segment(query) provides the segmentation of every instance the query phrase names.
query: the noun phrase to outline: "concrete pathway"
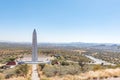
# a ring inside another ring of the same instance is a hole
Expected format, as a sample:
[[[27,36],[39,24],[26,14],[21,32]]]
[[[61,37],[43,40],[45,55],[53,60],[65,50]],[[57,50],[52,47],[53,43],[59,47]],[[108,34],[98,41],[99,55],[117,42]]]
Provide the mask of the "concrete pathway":
[[[51,63],[50,58],[51,57],[44,57],[46,56],[41,57],[43,56],[39,57],[38,56],[38,61],[36,62],[31,61],[31,57],[29,55],[28,57],[26,56],[20,60],[18,60],[18,62],[22,62],[28,64],[32,64],[45,63],[50,64]]]
[[[38,75],[37,68],[37,64],[32,64],[32,79],[30,80],[40,80],[39,76]]]

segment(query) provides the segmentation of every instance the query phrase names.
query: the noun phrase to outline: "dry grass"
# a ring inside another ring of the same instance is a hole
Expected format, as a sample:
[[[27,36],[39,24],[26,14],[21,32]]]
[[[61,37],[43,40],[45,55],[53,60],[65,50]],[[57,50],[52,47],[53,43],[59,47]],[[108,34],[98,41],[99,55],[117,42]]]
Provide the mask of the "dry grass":
[[[5,77],[4,74],[0,73],[0,80],[4,80]]]
[[[29,66],[29,70],[27,76],[26,77],[22,76],[18,76],[18,77],[13,76],[12,78],[6,79],[4,80],[31,80],[32,67],[31,65],[27,65]]]
[[[91,71],[84,73],[82,73],[78,75],[68,75],[61,77],[59,76],[51,77],[48,79],[45,80],[88,80],[99,79],[103,79],[113,77],[120,77],[120,68],[115,68],[117,69],[107,69],[103,70]],[[45,76],[42,76],[42,78],[45,78]]]
[[[29,80],[29,79],[22,77],[12,77],[14,78],[6,79],[7,80]]]

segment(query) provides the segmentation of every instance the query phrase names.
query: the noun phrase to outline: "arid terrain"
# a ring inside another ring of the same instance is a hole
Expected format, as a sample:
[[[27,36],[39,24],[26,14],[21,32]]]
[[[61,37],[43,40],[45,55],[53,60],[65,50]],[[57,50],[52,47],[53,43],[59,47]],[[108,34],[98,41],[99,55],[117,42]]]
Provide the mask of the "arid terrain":
[[[31,56],[32,50],[31,52],[31,47],[27,46],[19,45],[15,46],[11,46],[7,45],[9,46],[1,46],[0,51],[0,80],[32,80],[32,75],[39,75],[37,76],[41,79],[39,80],[93,80],[97,79],[102,80],[115,80],[119,79],[120,75],[120,65],[118,64],[119,62],[119,52],[114,52],[96,49],[80,48],[81,47],[61,46],[46,46],[38,47],[38,49],[39,61],[46,60],[50,60],[50,63],[45,64],[43,63],[37,65],[36,70],[32,65],[33,64],[24,64],[25,61],[29,61],[31,60]],[[8,65],[10,66],[6,65],[8,62],[14,62],[12,61],[18,62],[23,61],[20,63],[13,66],[15,67]],[[96,58],[94,59],[87,57],[86,58],[86,55],[89,56]],[[33,69],[36,71],[34,72],[38,74],[32,74],[34,71]],[[107,62],[112,64],[107,64],[103,62]],[[102,62],[98,62],[96,61],[102,60]],[[99,60],[97,60],[98,58]],[[32,70],[32,66],[33,68]],[[115,65],[112,65],[113,64]]]

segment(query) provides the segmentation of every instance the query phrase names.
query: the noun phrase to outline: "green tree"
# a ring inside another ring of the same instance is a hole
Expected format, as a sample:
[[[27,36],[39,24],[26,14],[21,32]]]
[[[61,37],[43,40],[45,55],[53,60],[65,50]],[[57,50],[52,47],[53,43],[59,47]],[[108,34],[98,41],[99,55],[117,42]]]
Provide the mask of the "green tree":
[[[78,63],[81,68],[81,69],[83,72],[85,68],[83,67],[85,66],[88,61],[89,63],[89,61],[86,57],[82,56],[79,56],[79,58]]]

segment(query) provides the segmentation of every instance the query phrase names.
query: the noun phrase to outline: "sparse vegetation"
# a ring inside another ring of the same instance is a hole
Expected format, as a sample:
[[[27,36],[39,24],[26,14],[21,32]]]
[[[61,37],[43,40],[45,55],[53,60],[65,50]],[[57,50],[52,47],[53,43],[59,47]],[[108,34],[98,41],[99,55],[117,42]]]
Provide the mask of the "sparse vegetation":
[[[29,66],[26,64],[21,65],[17,66],[15,72],[17,76],[22,76],[26,77],[28,73],[29,69]]]
[[[50,77],[49,80],[95,80],[93,79],[97,80],[95,79],[101,79],[99,80],[108,78],[113,77],[119,77],[120,75],[120,69],[118,68],[116,69],[110,69],[100,70],[94,71],[90,71],[83,73],[81,73],[77,75],[66,75],[63,77],[58,76]]]
[[[26,64],[23,64],[23,65],[19,65],[13,68],[12,68],[5,70],[1,74],[3,74],[4,78],[5,78],[5,80],[8,80],[12,78],[16,80],[20,80],[21,79],[21,80],[30,80],[31,77],[30,75],[31,75],[31,66]],[[4,80],[2,79],[2,80]],[[3,77],[2,78],[3,78]],[[18,79],[17,78],[18,78]]]
[[[91,49],[93,50],[85,50],[87,51],[83,53],[91,56],[92,56],[96,58],[101,59],[108,62],[119,65],[120,63],[120,53],[118,52],[112,52],[99,50],[95,50]]]
[[[119,66],[120,68],[119,61],[119,53],[114,53],[105,51],[95,50],[90,50],[75,48],[71,48],[51,47],[44,47],[38,49],[38,53],[41,55],[49,56],[53,56],[54,58],[53,60],[52,58],[51,64],[39,64],[38,67],[39,76],[41,77],[41,80],[60,80],[58,79],[65,80],[86,80],[95,79],[99,77],[100,79],[104,78],[113,77],[119,77],[120,73],[116,71],[118,70],[119,72]],[[30,80],[31,74],[29,65],[25,64],[23,65],[19,65],[14,68],[10,69],[6,69],[0,70],[1,74],[0,73],[0,78],[4,79],[4,78],[9,80],[9,79],[24,80]],[[0,51],[0,63],[5,63],[9,61],[13,61],[18,58],[22,58],[26,55],[28,55],[31,53],[31,49],[28,47],[24,48],[1,48]],[[93,56],[97,58],[99,58],[105,60],[109,62],[115,63],[117,64],[116,66],[108,65],[102,65],[88,64],[92,61],[91,60],[83,55],[84,54],[85,54]],[[108,71],[112,71],[115,73],[113,74]],[[112,56],[113,55],[115,56]]]
[[[79,65],[76,64],[76,65],[63,66],[59,65],[46,65],[42,71],[43,71],[43,75],[44,73],[47,77],[60,76],[61,76],[69,74],[74,75],[80,73],[80,69]]]

